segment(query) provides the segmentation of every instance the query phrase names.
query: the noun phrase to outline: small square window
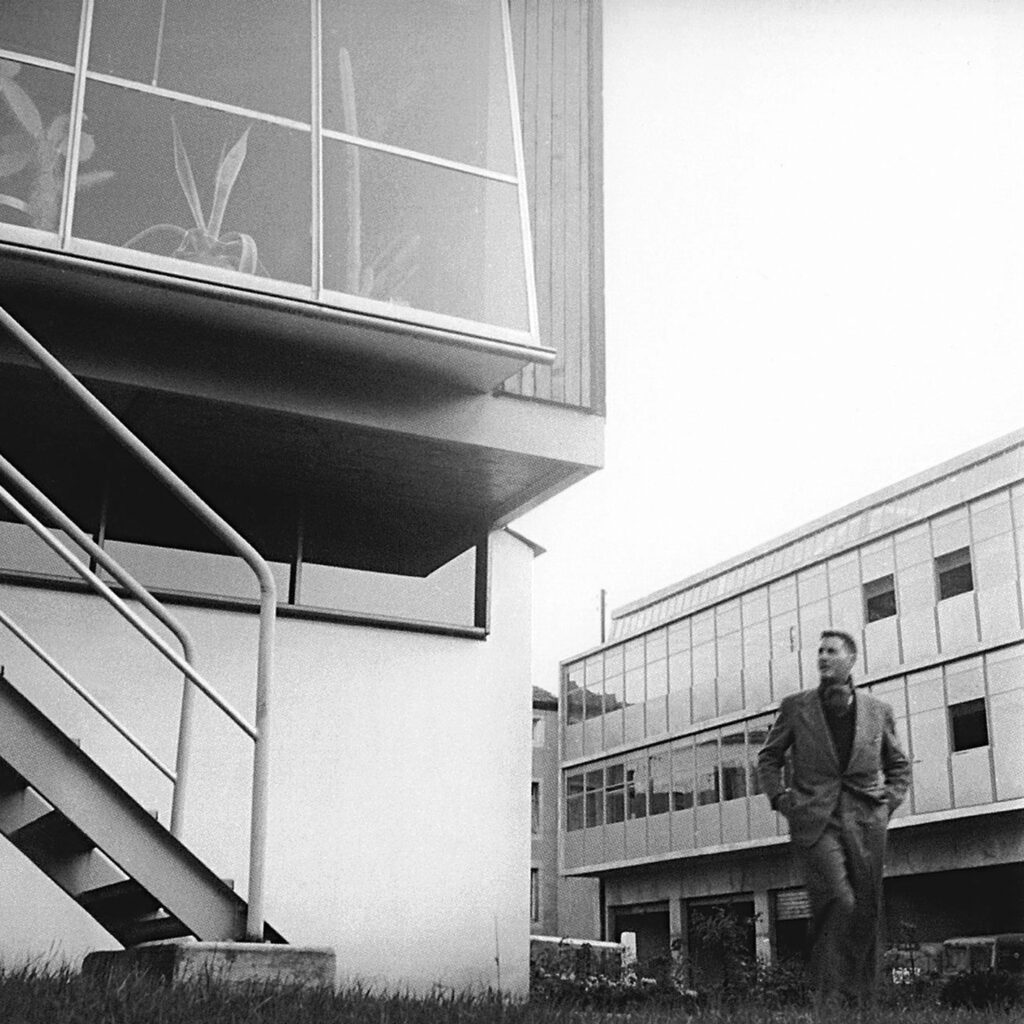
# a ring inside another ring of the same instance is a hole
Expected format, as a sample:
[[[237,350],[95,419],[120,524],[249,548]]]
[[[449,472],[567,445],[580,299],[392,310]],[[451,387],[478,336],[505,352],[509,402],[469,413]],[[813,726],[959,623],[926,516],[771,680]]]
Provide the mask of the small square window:
[[[985,698],[977,698],[951,705],[949,709],[953,751],[963,751],[985,746],[989,743]]]
[[[868,623],[897,615],[896,597],[893,574],[889,574],[864,584],[865,614]]]
[[[935,559],[938,593],[938,599],[941,601],[973,590],[973,578],[969,546],[940,556]]]

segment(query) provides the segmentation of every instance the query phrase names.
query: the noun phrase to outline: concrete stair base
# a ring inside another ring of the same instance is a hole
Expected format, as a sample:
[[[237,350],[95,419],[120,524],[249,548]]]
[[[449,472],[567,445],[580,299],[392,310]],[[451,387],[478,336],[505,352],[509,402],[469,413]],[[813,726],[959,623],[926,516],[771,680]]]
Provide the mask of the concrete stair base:
[[[167,982],[200,982],[211,981],[224,984],[260,984],[269,983],[310,987],[334,985],[336,970],[336,953],[329,947],[307,947],[267,943],[182,941],[144,945],[119,951],[101,951],[88,954],[83,962],[82,973],[103,979],[115,979],[131,974],[146,973]]]

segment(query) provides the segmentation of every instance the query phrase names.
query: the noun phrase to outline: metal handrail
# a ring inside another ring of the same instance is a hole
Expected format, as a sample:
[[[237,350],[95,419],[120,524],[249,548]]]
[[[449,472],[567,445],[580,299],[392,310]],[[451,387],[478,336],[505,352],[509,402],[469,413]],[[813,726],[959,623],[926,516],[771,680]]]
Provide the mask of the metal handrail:
[[[247,563],[257,577],[260,591],[259,633],[257,667],[252,796],[250,830],[249,884],[246,937],[250,941],[262,941],[265,921],[264,904],[270,725],[269,704],[273,678],[273,657],[277,599],[276,584],[269,566],[254,548],[175,474],[66,368],[0,305],[0,322],[10,334],[51,377],[96,419],[136,458],[141,462],[218,537]],[[194,671],[154,634],[154,638],[176,665],[195,682]]]
[[[41,521],[30,513],[7,489],[0,485],[0,501],[6,505],[27,525],[61,558],[162,654],[176,666],[240,728],[252,739],[256,739],[256,731],[204,678],[160,637],[95,573],[90,569],[58,538],[53,535]]]
[[[154,755],[106,708],[98,701],[65,669],[31,638],[29,634],[4,612],[0,608],[0,622],[21,641],[69,686],[76,693],[166,777],[174,784],[176,780],[176,773],[165,765]]]
[[[0,472],[13,481],[54,522],[112,576],[177,638],[182,647],[184,660],[190,665],[195,665],[195,645],[190,635],[181,623],[143,586],[7,459],[0,453]],[[184,812],[188,783],[193,691],[186,676],[184,681],[177,748],[176,765],[172,780],[173,784],[170,829],[171,834],[180,838],[184,829]],[[135,743],[115,721],[108,719],[131,742]],[[140,747],[139,751],[148,757],[148,752]]]

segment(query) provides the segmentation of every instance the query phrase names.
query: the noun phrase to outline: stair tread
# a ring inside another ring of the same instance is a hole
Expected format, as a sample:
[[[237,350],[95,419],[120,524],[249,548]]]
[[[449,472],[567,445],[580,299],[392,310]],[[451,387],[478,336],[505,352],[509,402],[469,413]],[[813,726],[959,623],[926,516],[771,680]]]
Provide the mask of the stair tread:
[[[26,788],[28,784],[24,777],[19,773],[6,761],[0,758],[0,796],[11,794]]]
[[[59,811],[53,810],[14,830],[8,837],[13,844],[32,860],[66,857],[85,853],[95,848],[94,843],[72,822]]]
[[[72,741],[38,708],[0,674],[0,782],[37,794],[54,809],[9,832],[6,837],[125,945],[191,935],[211,941],[244,936],[246,902],[173,835],[147,815],[138,802]],[[72,855],[100,852],[113,870],[97,873],[92,871],[93,859],[79,863]],[[134,864],[145,883],[126,880],[110,883],[110,877],[118,878],[118,865]],[[280,943],[285,940],[274,928],[264,925],[265,941]],[[84,890],[82,876],[92,878]],[[158,903],[168,909],[158,912]]]
[[[130,921],[126,921],[108,928],[112,935],[126,947],[148,942],[187,937],[193,934],[188,927],[176,918],[168,915],[159,916]]]
[[[130,878],[81,892],[75,896],[76,901],[104,926],[137,919],[145,915],[155,913],[160,907],[159,902],[135,880]]]

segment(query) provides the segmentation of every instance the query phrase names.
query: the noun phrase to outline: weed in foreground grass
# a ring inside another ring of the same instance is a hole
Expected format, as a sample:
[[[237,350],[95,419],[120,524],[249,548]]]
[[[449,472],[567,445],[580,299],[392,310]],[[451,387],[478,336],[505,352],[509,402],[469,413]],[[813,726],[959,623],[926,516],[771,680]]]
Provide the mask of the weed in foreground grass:
[[[378,993],[354,987],[343,990],[260,984],[233,987],[212,983],[167,984],[148,976],[134,975],[104,982],[64,969],[46,970],[31,967],[10,971],[0,968],[0,1024],[671,1024],[682,1024],[690,1018],[695,1024],[801,1024],[812,1019],[807,1010],[773,1010],[749,1005],[725,1009],[701,1008],[688,1015],[676,1009],[638,1007],[614,1013],[544,1003],[507,1001],[492,994],[476,995],[438,994],[427,997]],[[848,1019],[871,1024],[1016,1024],[1020,1018],[1016,1011],[954,1009],[933,1005],[888,1005],[870,1014],[850,1015]]]

